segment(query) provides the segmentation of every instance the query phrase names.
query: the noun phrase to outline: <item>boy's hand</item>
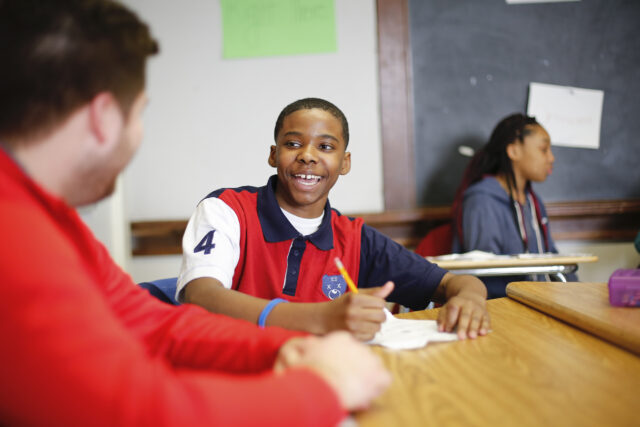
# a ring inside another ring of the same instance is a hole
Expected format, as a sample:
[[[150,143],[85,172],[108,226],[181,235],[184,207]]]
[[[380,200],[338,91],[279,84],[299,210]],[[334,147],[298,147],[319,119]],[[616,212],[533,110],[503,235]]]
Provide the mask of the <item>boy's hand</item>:
[[[482,283],[477,278],[470,276],[455,276],[449,273],[442,279],[446,289],[447,301],[440,311],[437,319],[439,331],[451,332],[455,326],[459,338],[464,339],[468,338],[475,339],[476,337],[486,335],[490,329],[490,318],[486,306],[486,289]]]
[[[354,337],[360,340],[365,341],[372,339],[386,318],[384,311],[385,303],[385,298],[392,292],[394,285],[392,282],[388,282],[381,287],[369,288],[360,288],[358,293],[347,292],[333,301],[324,304],[323,311],[324,309],[323,317],[327,331],[346,330],[352,333]]]
[[[275,372],[281,372],[289,368],[302,367],[309,368],[325,380],[334,390],[343,407],[350,411],[359,410],[367,408],[372,400],[381,394],[391,384],[391,377],[379,358],[364,345],[358,342],[346,332],[333,332],[324,337],[315,337],[295,338],[289,341],[282,346],[274,367]]]
[[[486,307],[486,300],[476,294],[471,293],[467,294],[461,293],[453,297],[441,308],[437,321],[439,330],[449,332],[457,325],[457,334],[460,339],[464,339],[469,338],[474,339],[478,336],[486,335],[490,329],[490,319]]]

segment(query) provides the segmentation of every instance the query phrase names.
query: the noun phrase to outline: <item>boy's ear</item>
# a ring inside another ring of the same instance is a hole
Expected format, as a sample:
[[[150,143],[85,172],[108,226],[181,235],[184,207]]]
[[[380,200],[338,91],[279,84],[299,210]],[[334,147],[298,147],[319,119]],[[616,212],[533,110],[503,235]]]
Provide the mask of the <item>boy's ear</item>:
[[[124,118],[118,102],[112,94],[108,92],[101,92],[92,99],[89,104],[89,111],[90,129],[95,138],[98,143],[103,144],[118,141],[124,122]]]
[[[340,172],[341,175],[345,175],[350,172],[351,164],[351,157],[350,152],[345,152],[342,163],[342,166]]]
[[[268,163],[270,166],[275,168],[276,166],[276,146],[274,145],[273,144],[270,148],[270,153],[268,159]]]

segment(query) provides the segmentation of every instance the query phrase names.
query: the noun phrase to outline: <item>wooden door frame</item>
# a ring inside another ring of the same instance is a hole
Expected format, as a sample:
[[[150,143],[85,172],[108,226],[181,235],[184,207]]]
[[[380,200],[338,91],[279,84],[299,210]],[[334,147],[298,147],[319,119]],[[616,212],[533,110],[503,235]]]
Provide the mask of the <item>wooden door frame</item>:
[[[378,49],[381,131],[383,166],[384,206],[386,211],[416,208],[416,192],[413,129],[413,101],[411,47],[409,36],[408,7],[408,0],[377,0]]]

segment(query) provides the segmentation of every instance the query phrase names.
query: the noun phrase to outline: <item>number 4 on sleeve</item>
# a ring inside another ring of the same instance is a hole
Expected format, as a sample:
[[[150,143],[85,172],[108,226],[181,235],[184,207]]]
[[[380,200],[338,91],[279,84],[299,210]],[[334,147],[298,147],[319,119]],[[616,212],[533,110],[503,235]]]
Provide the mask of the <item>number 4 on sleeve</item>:
[[[215,244],[213,242],[213,238],[216,230],[212,230],[208,232],[196,246],[194,249],[194,253],[204,251],[205,256],[206,255],[210,254],[212,249],[215,248]]]

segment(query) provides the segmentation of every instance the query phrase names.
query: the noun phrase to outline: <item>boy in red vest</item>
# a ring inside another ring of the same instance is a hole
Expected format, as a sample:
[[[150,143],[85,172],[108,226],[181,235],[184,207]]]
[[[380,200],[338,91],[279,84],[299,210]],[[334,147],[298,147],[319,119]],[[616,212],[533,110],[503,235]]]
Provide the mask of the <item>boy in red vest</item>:
[[[461,339],[486,334],[490,327],[486,304],[486,288],[476,277],[451,274],[402,247],[356,218],[345,217],[329,205],[328,196],[339,176],[349,173],[352,155],[346,151],[349,139],[348,123],[342,111],[330,102],[314,97],[294,102],[283,109],[276,122],[274,133],[275,145],[271,146],[268,163],[278,171],[264,187],[245,187],[215,190],[200,202],[189,222],[183,238],[183,261],[176,294],[178,300],[198,304],[211,311],[245,319],[260,325],[274,325],[321,334],[336,330],[348,330],[361,340],[371,339],[385,319],[385,299],[416,309],[424,309],[431,299],[445,303],[438,320],[441,331],[456,330]],[[347,292],[347,286],[333,260],[340,258],[359,289],[358,293]]]

